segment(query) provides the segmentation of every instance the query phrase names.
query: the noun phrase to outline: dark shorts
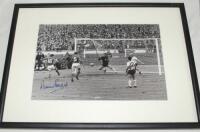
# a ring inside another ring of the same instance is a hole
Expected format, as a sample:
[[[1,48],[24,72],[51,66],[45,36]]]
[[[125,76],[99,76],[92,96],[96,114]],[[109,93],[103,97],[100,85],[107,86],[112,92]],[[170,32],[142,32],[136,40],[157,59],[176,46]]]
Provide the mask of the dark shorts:
[[[41,60],[37,60],[38,65],[44,64],[43,63],[43,61]]]
[[[102,66],[104,67],[108,67],[108,64],[110,63],[103,63]]]
[[[134,75],[136,72],[136,70],[128,70],[128,72],[127,73],[131,75]]]
[[[53,65],[57,68],[59,68],[60,64],[57,62]]]

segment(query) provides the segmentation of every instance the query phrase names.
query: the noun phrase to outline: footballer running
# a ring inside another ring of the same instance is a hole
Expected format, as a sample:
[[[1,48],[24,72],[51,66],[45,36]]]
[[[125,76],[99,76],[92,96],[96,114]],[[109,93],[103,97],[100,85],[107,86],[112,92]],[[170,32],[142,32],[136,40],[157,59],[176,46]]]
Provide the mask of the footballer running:
[[[47,65],[46,69],[49,71],[55,70],[58,76],[60,76],[60,74],[58,70],[58,61],[56,58],[55,59],[53,54],[48,54],[46,59],[47,61]],[[50,78],[50,73],[49,76]]]

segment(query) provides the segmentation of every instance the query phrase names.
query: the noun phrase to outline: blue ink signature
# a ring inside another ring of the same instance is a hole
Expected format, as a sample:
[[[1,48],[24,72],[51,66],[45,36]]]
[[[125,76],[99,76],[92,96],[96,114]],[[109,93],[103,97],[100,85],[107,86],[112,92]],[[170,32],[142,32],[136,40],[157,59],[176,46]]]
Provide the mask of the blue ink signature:
[[[43,81],[40,87],[40,89],[44,89],[55,88],[64,88],[68,86],[68,84],[66,80],[65,82],[58,79],[55,80],[55,81],[51,83],[47,83],[47,84]]]

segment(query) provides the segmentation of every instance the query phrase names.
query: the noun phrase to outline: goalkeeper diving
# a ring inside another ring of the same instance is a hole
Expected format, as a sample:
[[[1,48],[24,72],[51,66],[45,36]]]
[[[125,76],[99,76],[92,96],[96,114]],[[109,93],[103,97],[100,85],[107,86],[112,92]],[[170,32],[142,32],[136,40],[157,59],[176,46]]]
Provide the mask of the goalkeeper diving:
[[[116,73],[115,67],[114,69],[110,64],[109,66],[110,58],[108,57],[112,57],[112,54],[109,52],[105,52],[103,56],[99,57],[98,60],[102,62],[102,66],[98,69],[101,70],[103,70],[105,74],[106,72],[106,68],[108,68],[112,70]]]

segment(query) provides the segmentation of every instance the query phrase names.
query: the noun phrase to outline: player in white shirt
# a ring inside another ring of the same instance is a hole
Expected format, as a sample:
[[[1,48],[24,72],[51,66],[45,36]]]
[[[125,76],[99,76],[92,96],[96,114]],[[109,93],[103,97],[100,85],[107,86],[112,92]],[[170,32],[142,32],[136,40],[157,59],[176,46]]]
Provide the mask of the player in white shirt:
[[[74,81],[73,77],[75,76],[77,80],[79,80],[80,70],[81,72],[81,68],[80,65],[81,67],[80,62],[80,58],[77,52],[75,52],[73,56],[72,70],[72,74],[71,79],[72,83]]]
[[[49,77],[51,77],[51,76],[50,72],[54,70],[55,70],[58,76],[60,76],[60,73],[59,73],[57,65],[58,65],[58,61],[54,56],[53,54],[48,54],[46,58],[47,64],[46,68],[49,72]]]
[[[145,64],[136,57],[134,55],[133,57],[129,56],[128,59],[127,65],[126,72],[128,76],[128,88],[132,88],[132,79],[133,81],[133,87],[137,88],[135,87],[137,87],[135,75],[136,71],[139,71],[139,75],[140,74],[142,73],[138,70],[140,69],[137,69],[137,64],[138,66],[137,62],[139,62],[143,64]]]

